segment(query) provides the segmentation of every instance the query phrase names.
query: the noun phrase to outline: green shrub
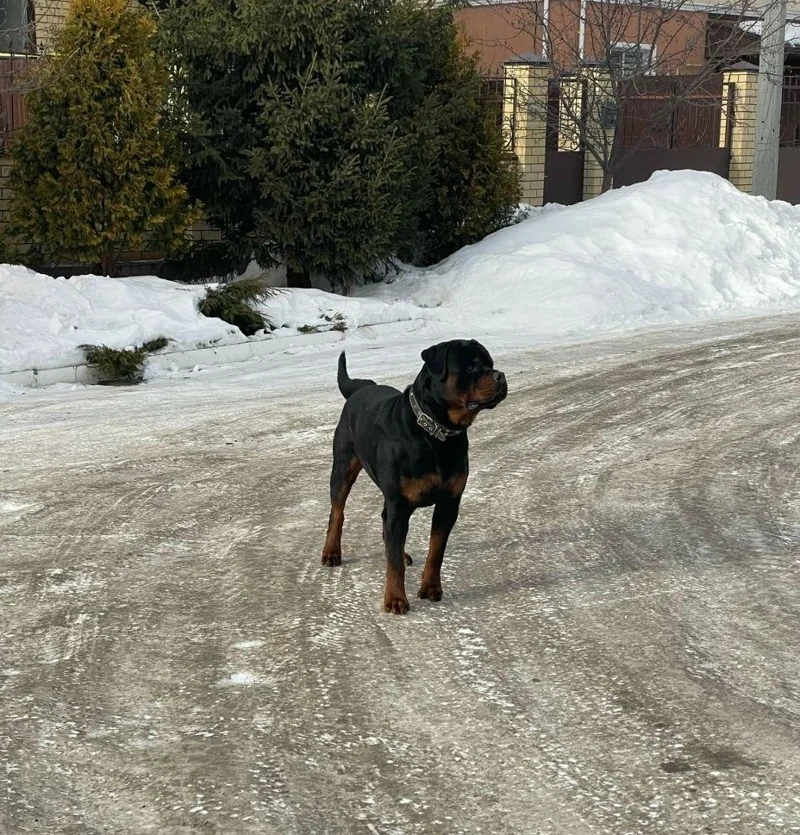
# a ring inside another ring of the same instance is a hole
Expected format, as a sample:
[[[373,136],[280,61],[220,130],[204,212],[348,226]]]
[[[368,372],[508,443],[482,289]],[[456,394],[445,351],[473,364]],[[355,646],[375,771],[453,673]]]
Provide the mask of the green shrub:
[[[132,349],[114,349],[104,345],[89,345],[85,344],[79,346],[84,352],[89,366],[95,369],[104,382],[125,382],[133,384],[141,381],[142,366],[148,354],[161,350],[168,345],[169,340],[164,337],[159,337]]]
[[[198,304],[199,312],[206,316],[220,319],[239,328],[245,335],[250,336],[261,330],[271,330],[272,326],[268,319],[251,305],[265,300],[275,295],[277,291],[265,284],[263,277],[256,277],[224,284],[214,289],[209,288],[205,297]]]

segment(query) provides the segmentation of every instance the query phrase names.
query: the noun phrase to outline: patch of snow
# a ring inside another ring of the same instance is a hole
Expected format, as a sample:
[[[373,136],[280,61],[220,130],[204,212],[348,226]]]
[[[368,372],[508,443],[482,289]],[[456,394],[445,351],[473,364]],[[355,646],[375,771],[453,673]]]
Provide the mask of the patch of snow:
[[[249,671],[233,672],[226,678],[219,682],[219,686],[249,686],[261,683],[261,678],[257,675]]]
[[[201,316],[197,310],[197,301],[206,292],[204,287],[182,285],[153,277],[118,279],[91,275],[79,276],[70,279],[49,277],[19,266],[0,264],[0,372],[36,368],[48,368],[81,363],[85,360],[80,344],[104,344],[114,348],[126,348],[163,336],[191,345],[222,341],[239,331],[220,320]]]

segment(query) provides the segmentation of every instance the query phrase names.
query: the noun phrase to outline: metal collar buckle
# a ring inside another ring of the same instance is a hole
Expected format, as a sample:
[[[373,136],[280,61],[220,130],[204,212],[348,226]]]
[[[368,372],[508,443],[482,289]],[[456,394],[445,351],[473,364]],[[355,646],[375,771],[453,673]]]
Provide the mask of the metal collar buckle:
[[[409,389],[409,400],[418,425],[425,431],[433,437],[440,441],[444,441],[448,438],[462,433],[464,430],[454,430],[448,429],[423,411],[419,405],[413,392]]]

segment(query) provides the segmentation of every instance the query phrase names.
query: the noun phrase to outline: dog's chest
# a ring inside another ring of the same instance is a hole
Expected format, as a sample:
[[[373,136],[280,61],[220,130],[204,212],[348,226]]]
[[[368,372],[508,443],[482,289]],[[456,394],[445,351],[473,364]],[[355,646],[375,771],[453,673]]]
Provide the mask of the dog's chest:
[[[461,462],[459,467],[449,462],[441,463],[432,458],[421,462],[400,478],[400,491],[404,498],[415,506],[428,506],[447,499],[460,497],[467,481],[466,462]]]

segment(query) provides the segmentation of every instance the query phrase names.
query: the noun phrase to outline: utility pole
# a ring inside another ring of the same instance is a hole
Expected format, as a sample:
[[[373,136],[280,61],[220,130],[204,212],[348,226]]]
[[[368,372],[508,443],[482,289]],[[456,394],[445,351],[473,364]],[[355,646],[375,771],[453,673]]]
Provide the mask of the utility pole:
[[[762,19],[756,112],[755,139],[752,194],[759,195],[771,200],[776,198],[778,173],[779,142],[785,37],[785,27],[787,12],[787,0],[769,0]]]

